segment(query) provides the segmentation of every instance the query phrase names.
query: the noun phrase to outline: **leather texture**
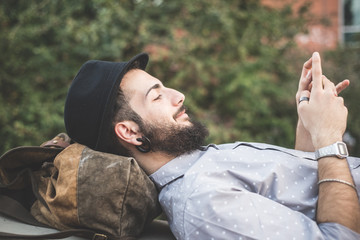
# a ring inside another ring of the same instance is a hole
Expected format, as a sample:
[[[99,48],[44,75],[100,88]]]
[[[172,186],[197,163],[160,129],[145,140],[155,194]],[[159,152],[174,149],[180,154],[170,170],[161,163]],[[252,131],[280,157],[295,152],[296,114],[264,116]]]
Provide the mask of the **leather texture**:
[[[134,159],[96,151],[82,145],[75,143],[66,148],[56,156],[53,167],[45,167],[35,173],[40,194],[46,203],[44,204],[38,199],[31,208],[31,212],[38,221],[61,230],[76,228],[85,228],[97,230],[101,233],[105,233],[116,239],[123,239],[139,236],[147,223],[151,222],[161,212],[157,197],[157,191],[153,183],[138,165]]]

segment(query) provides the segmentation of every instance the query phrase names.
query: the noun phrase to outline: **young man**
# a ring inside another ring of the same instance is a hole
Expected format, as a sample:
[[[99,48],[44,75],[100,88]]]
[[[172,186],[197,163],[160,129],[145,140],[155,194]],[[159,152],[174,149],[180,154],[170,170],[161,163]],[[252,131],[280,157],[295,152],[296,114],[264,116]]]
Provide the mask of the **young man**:
[[[159,200],[167,216],[172,230],[177,239],[360,239],[360,208],[358,194],[360,182],[360,159],[347,157],[346,145],[341,142],[346,127],[347,111],[342,98],[336,95],[350,83],[346,80],[336,86],[323,76],[319,53],[314,53],[312,57],[304,64],[296,97],[299,120],[297,128],[296,151],[266,144],[237,142],[230,144],[201,146],[207,134],[206,128],[188,116],[184,107],[185,96],[176,90],[165,87],[162,82],[144,71],[149,57],[145,54],[137,55],[128,62],[118,63],[91,61],[83,65],[70,88],[65,106],[65,122],[68,133],[72,139],[97,150],[133,156],[159,188]]]

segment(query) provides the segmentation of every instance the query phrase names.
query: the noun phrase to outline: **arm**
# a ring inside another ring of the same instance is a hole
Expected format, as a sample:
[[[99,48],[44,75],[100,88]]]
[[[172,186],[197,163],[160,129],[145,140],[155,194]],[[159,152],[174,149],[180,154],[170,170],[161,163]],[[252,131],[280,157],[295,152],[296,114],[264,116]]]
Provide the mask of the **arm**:
[[[298,90],[296,94],[296,103],[298,107],[300,96],[310,97],[310,94],[312,86],[312,74],[311,70],[312,66],[312,58],[304,63],[299,83]],[[304,127],[302,122],[299,117],[296,129],[295,149],[305,151],[311,152],[315,151],[314,145],[313,145],[310,134]],[[346,79],[336,85],[336,94],[340,94],[340,92],[349,86],[350,82]]]
[[[312,59],[312,88],[309,96],[311,101],[298,103],[298,110],[299,116],[304,128],[310,135],[315,150],[342,140],[343,134],[346,128],[347,114],[347,109],[344,105],[342,98],[337,96],[335,85],[322,75],[320,57],[318,53],[314,53]],[[338,223],[349,228],[356,232],[360,233],[360,210],[359,201],[356,190],[344,184],[335,182],[327,182],[319,185],[319,194],[317,214],[317,219],[318,223],[333,222]],[[318,162],[318,172],[319,180],[327,178],[334,178],[343,180],[348,182],[354,184],[347,161],[341,160],[335,157],[322,158]]]
[[[185,209],[183,214],[184,218],[182,222],[177,222],[176,226],[182,226],[184,230],[183,239],[271,239],[296,239],[300,240],[317,239],[359,239],[359,235],[340,225],[335,223],[327,223],[319,225],[312,219],[300,212],[291,209],[279,203],[258,194],[237,188],[232,188],[220,187],[213,189],[212,185],[213,192],[199,191],[195,193],[187,200]]]
[[[298,107],[299,101],[299,100],[301,96],[308,97],[310,96],[311,84],[312,79],[311,74],[312,63],[312,59],[311,58],[304,63],[299,83],[298,90],[296,94],[296,103]],[[296,130],[295,147],[295,149],[309,152],[314,151],[313,143],[312,143],[310,134],[309,133],[304,127],[302,122],[299,117]]]

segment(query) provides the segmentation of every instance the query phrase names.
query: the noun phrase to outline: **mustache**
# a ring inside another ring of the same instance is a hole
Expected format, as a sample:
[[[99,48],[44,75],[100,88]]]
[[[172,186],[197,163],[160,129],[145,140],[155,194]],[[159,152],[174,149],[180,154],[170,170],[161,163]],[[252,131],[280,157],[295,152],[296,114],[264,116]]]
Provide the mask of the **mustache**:
[[[187,108],[183,105],[177,110],[179,111],[175,111],[177,112],[173,115],[174,120],[178,115],[179,114],[183,111],[185,110],[186,112]]]

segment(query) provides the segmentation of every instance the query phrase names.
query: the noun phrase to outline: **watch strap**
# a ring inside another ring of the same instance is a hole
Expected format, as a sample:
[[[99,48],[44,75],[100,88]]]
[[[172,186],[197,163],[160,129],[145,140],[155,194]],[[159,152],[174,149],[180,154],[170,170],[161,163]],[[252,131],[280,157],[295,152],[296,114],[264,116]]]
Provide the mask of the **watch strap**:
[[[319,160],[320,158],[327,157],[336,157],[342,159],[348,157],[348,151],[345,143],[339,141],[333,144],[319,149],[315,151],[315,156],[316,160]]]

